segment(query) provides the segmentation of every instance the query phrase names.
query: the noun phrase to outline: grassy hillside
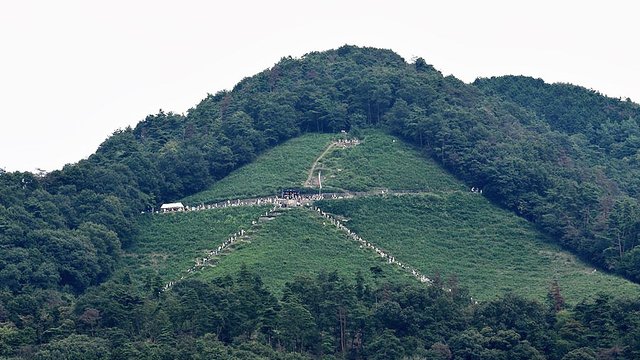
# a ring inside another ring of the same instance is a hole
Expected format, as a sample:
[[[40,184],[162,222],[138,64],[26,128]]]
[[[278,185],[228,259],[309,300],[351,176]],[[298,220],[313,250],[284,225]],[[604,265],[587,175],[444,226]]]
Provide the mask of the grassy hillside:
[[[465,189],[464,185],[414,148],[397,138],[378,131],[367,131],[363,137],[362,143],[356,147],[344,148],[334,147],[319,161],[316,169],[322,170],[323,188],[327,191],[361,191],[382,188],[397,190],[445,191]],[[302,187],[315,161],[338,135],[332,134],[307,134],[289,141],[267,152],[251,163],[234,172],[215,184],[207,190],[186,198],[182,201],[189,204],[209,203],[214,201],[276,194],[278,190],[288,187]],[[313,176],[318,176],[316,171]]]
[[[472,295],[480,299],[488,299],[510,291],[543,301],[553,279],[557,279],[567,302],[574,303],[600,292],[636,296],[640,295],[640,286],[620,278],[602,273],[583,263],[570,254],[553,245],[529,223],[511,213],[495,207],[480,195],[467,192],[455,192],[423,196],[411,195],[385,197],[373,197],[350,200],[324,201],[318,205],[325,210],[345,217],[347,226],[367,240],[375,243],[391,252],[401,260],[416,267],[426,274],[440,273],[444,276],[457,275],[462,286],[469,288]]]
[[[360,145],[343,149],[335,147],[319,160],[316,168],[322,169],[325,187],[356,191],[384,188],[396,190],[418,190],[426,194],[322,201],[321,207],[348,220],[347,226],[369,241],[391,252],[396,258],[428,275],[441,273],[445,278],[455,274],[475,298],[487,300],[509,291],[544,300],[552,280],[557,279],[568,302],[575,303],[598,292],[639,296],[640,288],[630,282],[596,271],[555,246],[529,223],[509,212],[496,207],[480,195],[471,193],[459,182],[413,148],[394,137],[377,132],[366,132]],[[370,281],[415,281],[357,245],[307,210],[294,209],[258,226],[248,242],[239,243],[233,251],[223,256],[215,268],[207,268],[195,275],[208,279],[236,272],[244,264],[260,272],[265,283],[276,293],[295,276],[335,270],[349,278],[359,271]],[[128,258],[133,266],[158,272],[165,279],[173,279],[190,266],[202,250],[222,241],[231,233],[248,226],[265,209],[249,208],[231,209],[149,217],[141,219],[137,244]],[[266,153],[255,162],[238,170],[206,191],[186,199],[189,204],[231,198],[269,195],[284,187],[301,186],[314,162],[333,140],[334,135],[303,135]]]
[[[404,273],[400,273],[397,268],[389,266],[372,252],[360,248],[356,242],[348,239],[345,235],[309,210],[298,208],[285,211],[273,220],[265,222],[260,229],[247,243],[243,244],[220,261],[217,267],[200,272],[199,276],[206,279],[237,273],[243,264],[260,273],[266,286],[276,293],[281,291],[285,283],[292,280],[297,276],[315,275],[322,271],[330,272],[335,270],[342,276],[352,280],[359,271],[368,282],[415,281]]]
[[[135,275],[144,276],[157,273],[164,282],[178,278],[183,275],[185,270],[193,266],[195,257],[202,257],[205,249],[211,249],[219,245],[230,235],[242,229],[248,229],[253,221],[266,211],[266,207],[230,207],[232,208],[219,209],[196,212],[190,212],[144,216],[140,218],[137,224],[138,234],[135,239],[134,246],[125,253],[126,267]]]
[[[219,200],[243,198],[268,195],[273,195],[281,189],[289,187],[301,187],[306,179],[311,165],[323,150],[329,145],[335,134],[307,134],[290,140],[258,157],[255,161],[237,170],[213,185],[210,189],[188,197],[183,200],[187,204],[209,203]]]
[[[435,162],[428,160],[413,147],[395,137],[379,132],[369,132],[365,135],[362,144],[349,148],[335,148],[320,161],[319,167],[322,171],[324,179],[323,186],[359,191],[369,190],[375,188],[386,188],[396,190],[411,190],[434,191],[463,190],[465,186],[453,177],[442,170]]]

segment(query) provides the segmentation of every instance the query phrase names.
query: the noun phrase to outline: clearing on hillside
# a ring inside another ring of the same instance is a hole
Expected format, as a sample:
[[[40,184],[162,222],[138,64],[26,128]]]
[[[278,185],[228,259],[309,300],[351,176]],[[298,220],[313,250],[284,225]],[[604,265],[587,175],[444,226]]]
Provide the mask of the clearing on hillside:
[[[369,131],[357,146],[342,148],[335,146],[324,152],[337,136],[332,134],[307,135],[291,140],[259,157],[255,162],[236,171],[204,192],[185,199],[188,204],[209,203],[213,201],[271,195],[282,188],[303,186],[315,161],[323,176],[323,190],[366,191],[376,189],[413,190],[421,194],[358,197],[350,200],[325,200],[317,203],[322,209],[347,220],[346,225],[365,239],[389,252],[400,261],[429,276],[439,273],[445,278],[456,274],[461,285],[468,288],[474,298],[486,300],[511,291],[539,300],[544,299],[553,280],[557,279],[567,302],[574,304],[599,292],[614,294],[640,296],[640,286],[619,278],[596,271],[548,242],[547,238],[526,221],[493,205],[479,194],[470,192],[468,188],[414,148],[398,139],[380,132]],[[281,286],[295,276],[335,270],[349,278],[359,271],[370,281],[416,281],[350,240],[332,226],[322,225],[323,220],[307,209],[291,209],[283,212],[273,220],[260,224],[248,240],[234,245],[234,250],[221,257],[215,267],[206,267],[193,275],[208,279],[237,271],[243,263],[260,272],[265,283],[276,292],[281,291]],[[148,271],[158,271],[164,279],[174,279],[190,266],[203,249],[210,248],[209,237],[221,241],[230,234],[250,224],[265,208],[237,208],[172,215],[141,220],[138,247],[127,258]]]
[[[359,271],[369,283],[398,282],[417,281],[406,274],[389,265],[373,252],[359,247],[358,243],[349,239],[340,231],[309,209],[295,208],[283,212],[273,220],[265,222],[260,230],[256,232],[250,241],[240,245],[220,261],[217,266],[200,271],[197,276],[207,279],[237,273],[244,264],[250,269],[259,272],[265,285],[274,292],[280,293],[286,282],[291,281],[297,276],[315,275],[323,271],[330,272],[334,271],[348,279],[353,279]]]
[[[186,204],[193,205],[204,203],[210,203],[222,200],[274,195],[283,188],[302,187],[307,177],[308,169],[317,157],[331,142],[336,134],[306,134],[293,139],[262,154],[253,162],[233,172],[213,185],[209,189],[181,200]]]
[[[474,298],[486,300],[509,291],[540,300],[544,299],[553,280],[557,279],[567,302],[573,304],[601,292],[623,295],[640,296],[640,286],[623,279],[597,271],[581,262],[572,255],[547,242],[547,238],[526,221],[507,211],[497,208],[479,194],[468,192],[453,192],[429,195],[380,196],[347,200],[321,201],[316,204],[324,210],[342,217],[346,220],[345,224],[364,238],[393,253],[397,258],[414,266],[427,275],[438,273],[445,277],[456,275],[461,285],[469,289]]]
[[[337,189],[352,191],[364,191],[383,188],[395,190],[414,190],[427,192],[465,190],[466,186],[447,173],[431,159],[422,154],[414,147],[393,136],[388,135],[378,131],[365,132],[363,140],[359,145],[345,148],[335,147],[321,159],[317,167],[322,173],[323,188],[328,190]]]
[[[253,206],[251,207],[233,207],[212,210],[149,215],[141,216],[137,224],[137,234],[134,239],[134,246],[126,251],[124,256],[126,267],[133,275],[137,275],[143,279],[149,274],[153,275],[158,274],[164,283],[174,280],[185,274],[185,270],[193,266],[195,258],[204,256],[205,250],[213,249],[221,243],[231,234],[237,232],[241,229],[248,229],[255,220],[269,208],[268,206]]]

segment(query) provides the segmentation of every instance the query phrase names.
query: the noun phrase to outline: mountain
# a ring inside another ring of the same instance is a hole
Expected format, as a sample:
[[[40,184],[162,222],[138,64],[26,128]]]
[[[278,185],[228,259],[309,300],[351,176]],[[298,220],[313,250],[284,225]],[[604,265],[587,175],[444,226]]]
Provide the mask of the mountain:
[[[244,268],[213,283],[192,279],[175,284],[170,291],[158,292],[164,283],[161,274],[141,278],[129,270],[139,253],[148,254],[151,268],[165,260],[154,239],[167,244],[163,234],[150,235],[149,211],[164,203],[184,198],[194,203],[236,196],[264,195],[279,187],[279,178],[256,178],[240,187],[241,166],[265,167],[254,161],[259,155],[303,134],[348,132],[352,137],[369,136],[368,131],[382,131],[400,137],[458,179],[461,195],[401,197],[388,200],[395,212],[377,219],[378,197],[323,204],[332,218],[345,220],[366,237],[386,242],[375,225],[405,212],[416,226],[433,220],[443,232],[463,229],[429,213],[451,211],[454,219],[474,220],[464,211],[493,209],[484,198],[522,218],[507,218],[554,243],[599,269],[617,274],[640,282],[637,185],[637,104],[608,98],[583,88],[518,77],[480,79],[471,85],[440,73],[421,58],[410,64],[390,50],[345,46],[334,50],[310,53],[298,59],[284,58],[269,69],[239,82],[232,90],[209,95],[184,116],[160,111],[131,128],[118,130],[87,159],[48,174],[0,172],[0,355],[43,358],[83,356],[129,358],[166,354],[172,357],[195,357],[225,353],[229,357],[337,356],[370,357],[389,351],[383,358],[407,356],[481,357],[499,353],[508,358],[611,356],[637,359],[637,301],[602,296],[575,304],[567,314],[557,282],[548,293],[553,311],[538,302],[510,294],[476,307],[465,291],[427,273],[436,286],[392,285],[399,274],[381,269],[390,284],[374,283],[375,265],[352,282],[336,273],[319,272],[316,277],[293,280],[273,293],[251,269]],[[332,191],[366,190],[383,183],[391,190],[406,179],[409,190],[427,190],[422,170],[446,179],[413,160],[396,178],[392,156],[371,164],[345,154],[345,159],[327,158],[325,174]],[[256,214],[251,209],[211,219],[213,237],[225,236]],[[268,217],[262,244],[267,244],[283,219],[305,223],[309,232],[318,220],[296,211]],[[291,174],[283,174],[287,185],[302,175],[316,149],[309,145]],[[180,233],[185,231],[182,223],[158,227]],[[179,261],[201,250],[196,242]],[[469,188],[481,190],[483,197],[469,198]],[[360,258],[340,261],[353,263],[373,261]],[[296,240],[295,232],[283,237],[289,243]],[[291,155],[275,162],[286,167]],[[189,214],[198,225],[208,221]],[[392,228],[389,234],[412,235]],[[327,231],[326,239],[343,236]],[[430,192],[442,191],[443,181]],[[169,270],[167,278],[180,271]]]

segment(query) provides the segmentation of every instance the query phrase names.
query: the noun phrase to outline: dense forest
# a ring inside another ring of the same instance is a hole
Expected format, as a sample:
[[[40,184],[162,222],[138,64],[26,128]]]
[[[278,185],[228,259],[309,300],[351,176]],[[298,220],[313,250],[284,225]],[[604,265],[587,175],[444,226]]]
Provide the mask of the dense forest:
[[[159,298],[154,278],[139,285],[117,271],[122,249],[131,246],[135,217],[162,204],[201,191],[273,146],[305,132],[357,132],[366,127],[381,128],[414,144],[470,186],[481,188],[490,200],[532,221],[562,245],[595,265],[640,283],[640,228],[639,185],[640,105],[609,98],[584,88],[521,77],[481,79],[470,85],[442,74],[419,58],[410,64],[392,51],[344,46],[339,49],[282,60],[269,69],[239,82],[232,90],[209,95],[185,116],[161,111],[133,127],[116,131],[89,158],[50,173],[0,172],[0,356],[61,357],[92,351],[95,358],[138,358],[145,354],[202,358],[220,350],[230,358],[320,356],[374,358],[384,350],[395,351],[384,359],[404,356],[456,358],[637,358],[640,352],[638,318],[640,303],[606,298],[562,311],[559,291],[551,292],[554,307],[506,295],[499,301],[476,306],[439,291],[395,288],[369,289],[327,275],[323,278],[292,281],[280,300],[262,289],[258,278],[245,274],[213,284],[185,282]],[[326,286],[342,287],[345,298],[329,299],[322,305],[305,293]],[[300,326],[301,332],[281,325]]]
[[[549,300],[543,304],[510,294],[486,303],[473,304],[465,290],[457,287],[453,278],[445,282],[437,277],[432,287],[390,285],[380,288],[371,288],[358,276],[349,280],[341,278],[334,273],[322,273],[316,277],[299,277],[288,283],[279,298],[265,289],[257,273],[244,268],[238,274],[208,282],[189,280],[178,283],[170,292],[158,293],[152,283],[142,287],[136,286],[126,277],[118,277],[89,290],[74,302],[65,296],[48,299],[50,313],[36,312],[28,317],[33,323],[25,327],[26,315],[5,320],[16,320],[15,326],[2,326],[2,353],[42,359],[310,359],[361,358],[376,359],[637,359],[640,354],[637,314],[640,309],[638,302],[601,296],[590,302],[580,304],[570,311],[563,308],[561,290],[556,287],[549,294]],[[22,298],[10,299],[2,297],[8,311],[24,311],[27,306]],[[24,346],[35,342],[44,344],[35,348]]]

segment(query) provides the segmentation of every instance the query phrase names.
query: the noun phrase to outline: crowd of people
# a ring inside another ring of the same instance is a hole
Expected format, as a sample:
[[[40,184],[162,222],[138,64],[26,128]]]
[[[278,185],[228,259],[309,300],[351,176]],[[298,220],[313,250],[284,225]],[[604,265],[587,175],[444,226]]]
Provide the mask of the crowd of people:
[[[302,194],[294,196],[281,197],[277,196],[243,199],[229,200],[208,204],[203,204],[192,206],[186,206],[182,209],[174,212],[185,212],[221,209],[232,207],[250,206],[273,205],[279,207],[308,206],[315,201],[329,199],[338,199],[353,198],[359,194],[326,193],[328,194]],[[169,214],[173,212],[164,212],[156,211],[155,214]]]
[[[360,144],[362,142],[358,139],[339,139],[334,142],[334,144],[337,146],[346,148],[347,147],[355,146]]]
[[[246,206],[254,206],[275,204],[282,200],[276,196],[272,197],[263,197],[259,198],[243,199],[229,200],[208,204],[203,204],[192,206],[186,206],[178,212],[201,211],[206,210],[219,209],[231,207]],[[156,214],[162,214],[165,212],[155,211]]]

